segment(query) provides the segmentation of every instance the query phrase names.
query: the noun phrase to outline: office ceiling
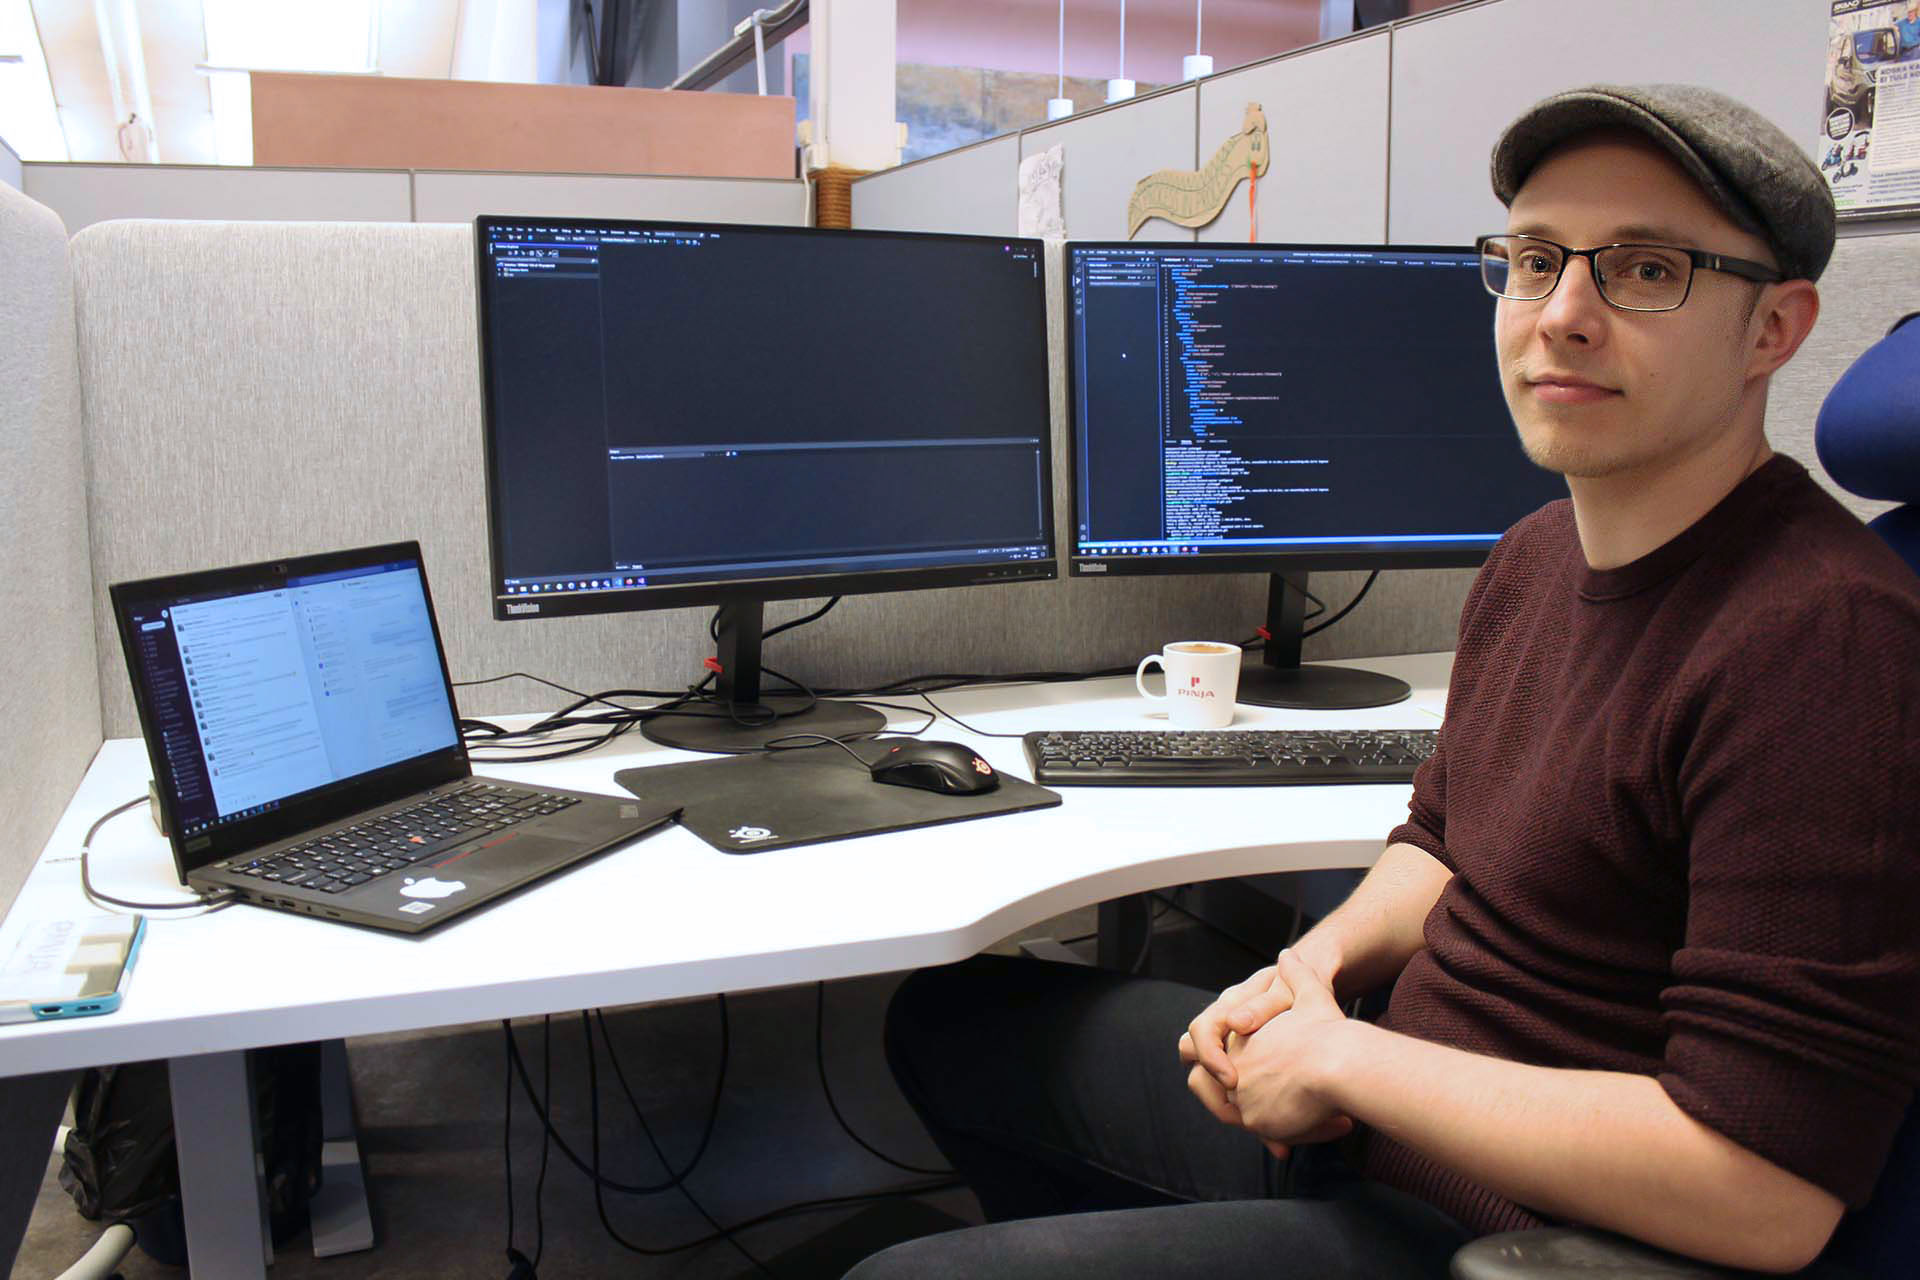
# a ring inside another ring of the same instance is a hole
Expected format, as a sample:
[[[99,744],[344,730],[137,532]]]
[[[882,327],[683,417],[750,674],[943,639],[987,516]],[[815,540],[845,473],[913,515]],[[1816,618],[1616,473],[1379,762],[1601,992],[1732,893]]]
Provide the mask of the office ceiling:
[[[0,134],[27,160],[250,163],[251,131],[246,77],[219,67],[351,72],[444,79],[471,68],[457,57],[464,25],[521,20],[537,9],[543,22],[567,11],[569,0],[0,0]],[[975,24],[989,32],[1017,17],[1022,25],[1051,27],[1061,0],[897,0],[903,41],[916,23]],[[1320,0],[1205,0],[1207,21],[1228,26],[1275,22],[1296,26],[1319,12]],[[1195,0],[1127,0],[1128,28],[1192,26]],[[1120,0],[1066,0],[1069,24],[1118,17]]]

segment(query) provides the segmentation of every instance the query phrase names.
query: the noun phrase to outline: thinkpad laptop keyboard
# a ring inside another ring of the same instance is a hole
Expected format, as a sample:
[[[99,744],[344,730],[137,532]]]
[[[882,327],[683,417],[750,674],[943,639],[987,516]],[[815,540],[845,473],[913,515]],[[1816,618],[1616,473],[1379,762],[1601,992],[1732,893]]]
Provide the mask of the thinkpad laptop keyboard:
[[[555,812],[579,802],[575,797],[519,789],[474,779],[451,790],[349,826],[334,829],[302,843],[235,867],[236,871],[265,881],[336,894],[432,857],[448,849],[518,823]]]

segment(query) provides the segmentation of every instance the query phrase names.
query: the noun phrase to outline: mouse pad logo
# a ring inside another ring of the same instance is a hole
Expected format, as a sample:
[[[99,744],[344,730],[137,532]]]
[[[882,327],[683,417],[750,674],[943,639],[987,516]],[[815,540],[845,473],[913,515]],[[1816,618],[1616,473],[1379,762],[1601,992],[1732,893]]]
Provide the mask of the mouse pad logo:
[[[455,880],[447,881],[431,876],[419,879],[407,878],[399,892],[404,896],[417,899],[442,899],[466,889],[465,881]]]
[[[774,833],[769,829],[763,827],[748,825],[742,825],[731,830],[728,834],[731,839],[738,843],[744,844],[760,842],[774,838]]]

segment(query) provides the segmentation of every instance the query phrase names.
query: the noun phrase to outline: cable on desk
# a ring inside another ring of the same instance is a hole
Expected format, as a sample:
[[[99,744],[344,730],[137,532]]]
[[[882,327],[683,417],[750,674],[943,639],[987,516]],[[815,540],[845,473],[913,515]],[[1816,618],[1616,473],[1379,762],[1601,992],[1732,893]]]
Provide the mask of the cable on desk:
[[[1046,684],[1065,683],[1132,674],[1133,668],[1129,666],[1064,672],[1058,671],[995,673],[941,673],[910,676],[880,685],[862,688],[829,690],[823,696],[846,697],[901,695],[922,696],[926,693],[989,685],[1012,684]]]
[[[1352,600],[1329,619],[1302,631],[1302,639],[1316,635],[1332,627],[1353,611],[1364,599],[1381,574],[1379,569],[1372,571]]]
[[[146,903],[127,900],[99,892],[90,880],[90,849],[97,834],[111,818],[148,803],[148,797],[143,795],[109,810],[94,821],[84,836],[80,854],[80,871],[84,896],[95,905],[117,907],[143,911],[202,909],[208,912],[223,909],[239,900],[237,891],[225,890],[216,893],[200,893],[190,900],[161,903]]]
[[[847,1121],[837,1105],[829,1081],[824,1050],[825,1028],[824,1014],[826,982],[816,982],[816,1062],[824,1096],[834,1117],[848,1137],[870,1154],[887,1164],[906,1172],[938,1176],[953,1176],[954,1170],[927,1168],[910,1164],[886,1155],[859,1135]]]
[[[1018,733],[995,733],[977,729],[937,705],[927,693],[920,692],[916,695],[926,702],[936,716],[943,717],[971,733],[990,738],[1020,738],[1025,735]]]
[[[803,625],[816,621],[831,611],[841,602],[842,596],[834,595],[822,607],[812,613],[784,622],[762,632],[762,641]],[[717,641],[717,626],[718,614],[717,609],[710,627],[710,632]]]

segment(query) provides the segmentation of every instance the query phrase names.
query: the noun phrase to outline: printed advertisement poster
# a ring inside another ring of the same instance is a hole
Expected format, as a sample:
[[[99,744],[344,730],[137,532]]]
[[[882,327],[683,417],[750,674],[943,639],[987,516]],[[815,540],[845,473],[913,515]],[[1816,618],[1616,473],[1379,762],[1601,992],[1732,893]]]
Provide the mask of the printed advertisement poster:
[[[1920,212],[1920,0],[1831,0],[1825,80],[1825,106],[1815,159],[1832,188],[1836,206],[1843,213]]]

